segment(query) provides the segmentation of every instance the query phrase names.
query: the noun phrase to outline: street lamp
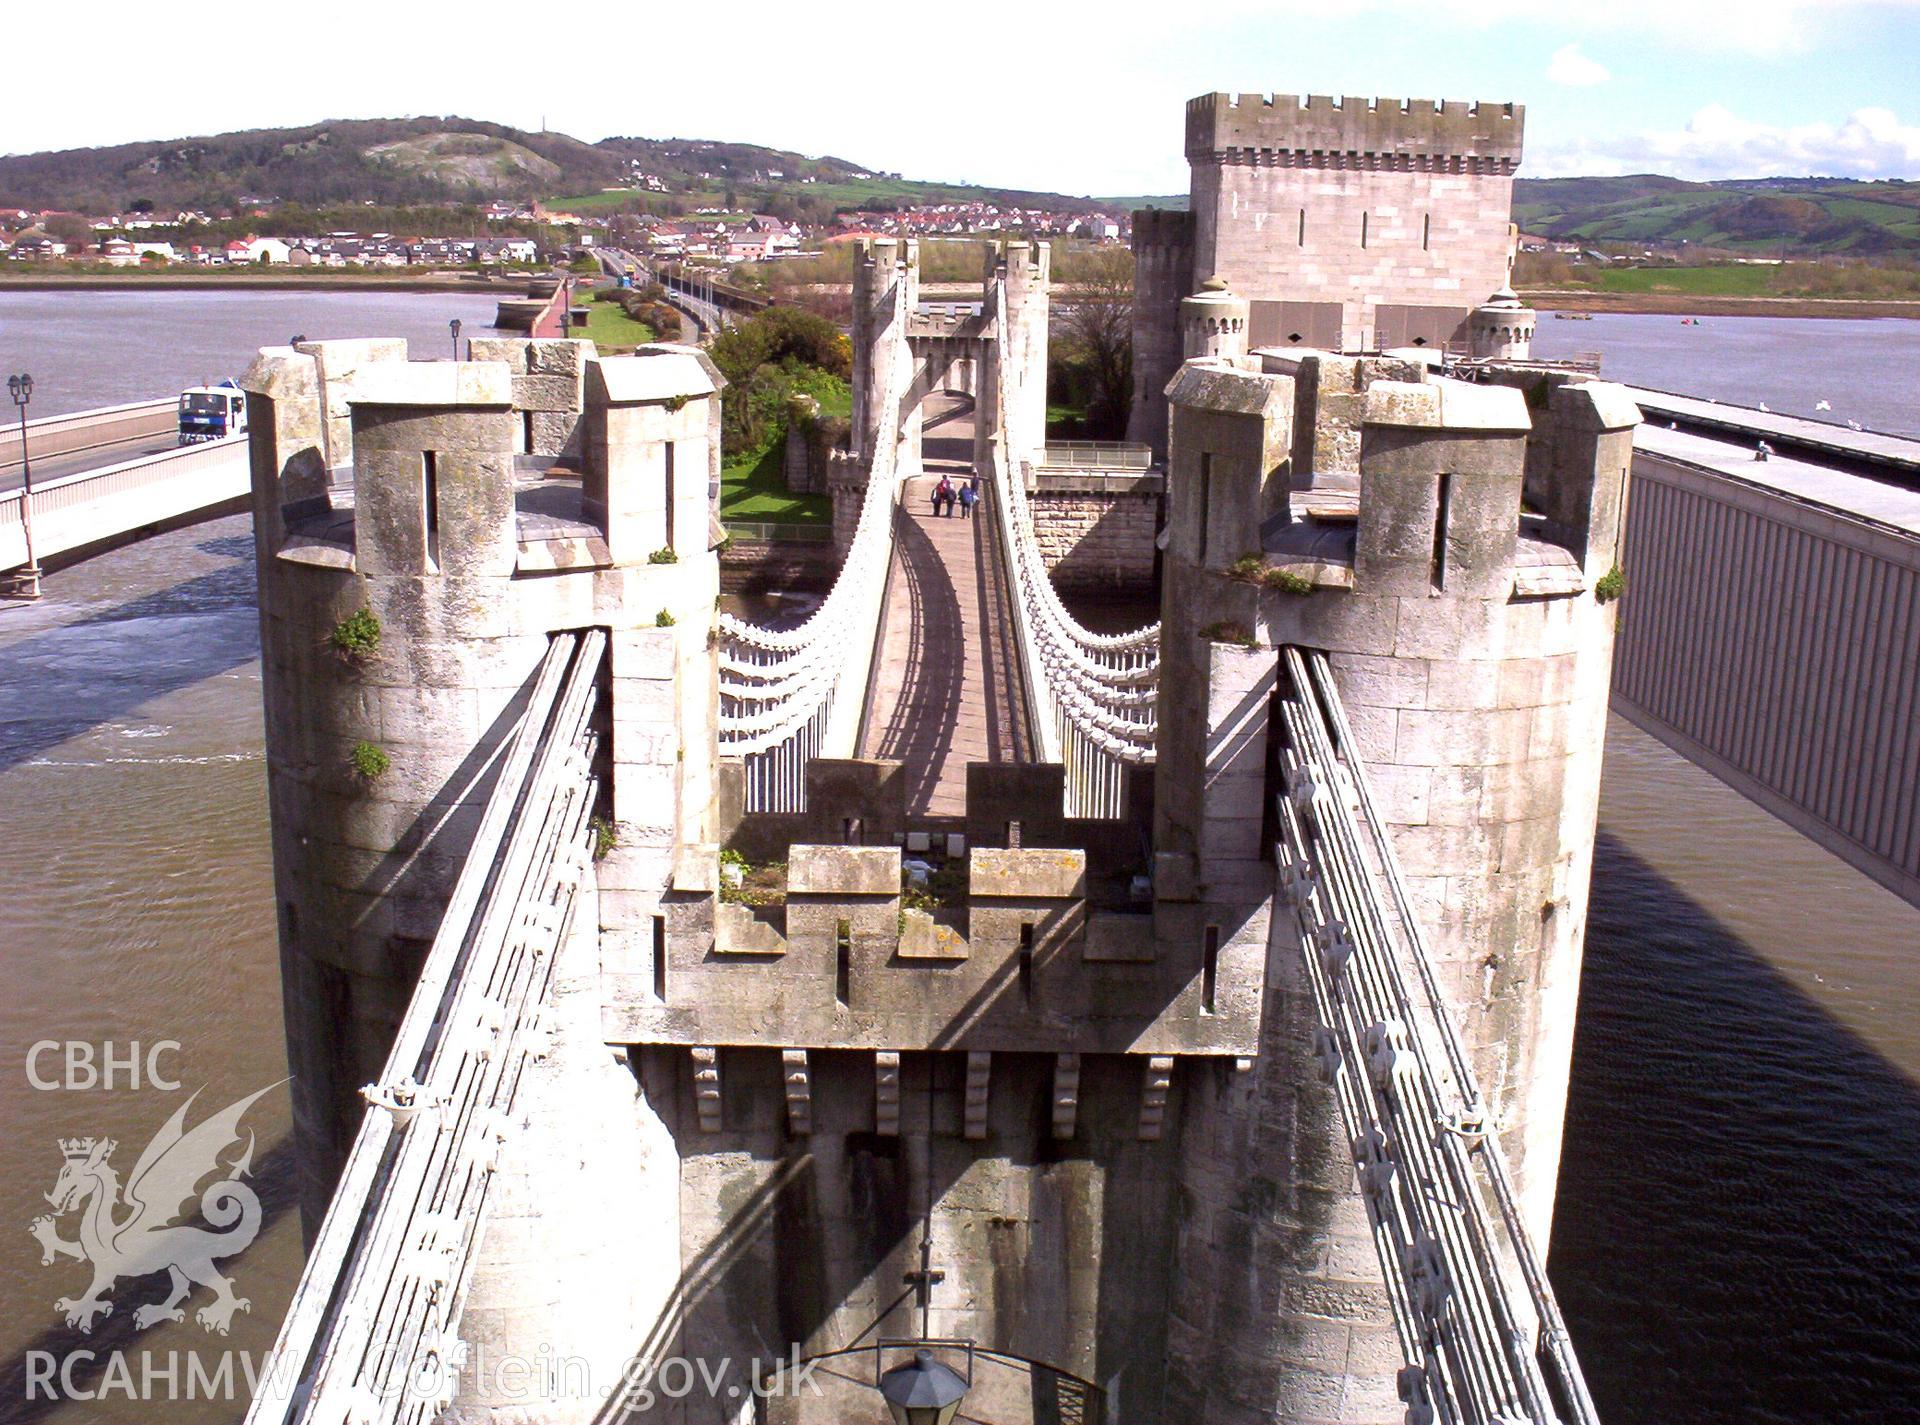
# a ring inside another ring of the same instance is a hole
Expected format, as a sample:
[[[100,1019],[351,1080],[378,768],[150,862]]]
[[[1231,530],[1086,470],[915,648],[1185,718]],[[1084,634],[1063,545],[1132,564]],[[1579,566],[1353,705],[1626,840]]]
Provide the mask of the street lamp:
[[[8,392],[18,411],[22,462],[22,486],[21,515],[26,557],[26,564],[14,577],[13,596],[25,599],[39,599],[41,570],[35,557],[32,526],[32,491],[27,432],[27,409],[35,383],[30,375],[23,373],[7,377]]]
[[[459,343],[462,326],[462,320],[456,317],[450,321],[449,326],[453,347],[453,358],[456,364],[459,360]]]
[[[935,1358],[931,1350],[922,1348],[915,1350],[912,1360],[887,1370],[879,1379],[879,1390],[895,1425],[950,1425],[971,1382]]]

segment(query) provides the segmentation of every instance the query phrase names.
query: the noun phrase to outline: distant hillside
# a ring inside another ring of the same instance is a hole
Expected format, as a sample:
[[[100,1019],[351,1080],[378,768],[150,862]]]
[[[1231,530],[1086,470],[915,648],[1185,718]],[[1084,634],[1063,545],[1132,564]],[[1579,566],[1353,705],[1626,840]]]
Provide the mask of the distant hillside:
[[[1587,242],[1662,243],[1749,250],[1774,255],[1844,254],[1859,256],[1920,255],[1920,182],[1780,178],[1699,183],[1652,175],[1597,178],[1521,179],[1515,183],[1515,219],[1525,231],[1549,237]]]
[[[1093,198],[907,179],[834,157],[815,157],[756,145],[693,139],[610,138],[594,143],[456,116],[350,121],[0,158],[0,206],[105,212],[147,201],[160,210],[235,208],[247,197],[323,209],[370,202],[383,207],[541,199],[581,213],[670,212],[724,203],[818,223],[840,210],[969,200],[1040,209],[1186,207],[1185,195]],[[1699,184],[1650,174],[1624,177],[1516,180],[1514,217],[1530,233],[1585,242],[1676,243],[1787,255],[1920,255],[1920,182],[1780,178]]]
[[[1601,242],[1678,244],[1789,255],[1920,256],[1920,182],[1782,178],[1696,183],[1658,175],[1515,180],[1514,219],[1530,234],[1591,243]],[[1150,207],[1183,211],[1188,206],[1185,194],[1100,198],[1101,203],[1125,210]]]
[[[529,197],[557,186],[586,187],[619,181],[625,168],[619,156],[564,135],[528,133],[505,126],[458,118],[414,118],[394,120],[336,121],[303,128],[262,130],[0,158],[0,205],[99,212],[121,209],[143,199],[162,209],[231,207],[247,196],[318,207],[370,200],[384,206]]]
[[[159,209],[235,207],[248,197],[318,208],[369,201],[386,207],[544,198],[580,211],[665,210],[727,200],[823,220],[839,208],[978,199],[1031,207],[1079,208],[1091,200],[1060,195],[907,180],[834,157],[819,158],[753,145],[682,139],[611,138],[590,144],[560,133],[535,133],[457,116],[330,122],[302,128],[262,130],[0,158],[0,206],[104,213],[147,201]]]

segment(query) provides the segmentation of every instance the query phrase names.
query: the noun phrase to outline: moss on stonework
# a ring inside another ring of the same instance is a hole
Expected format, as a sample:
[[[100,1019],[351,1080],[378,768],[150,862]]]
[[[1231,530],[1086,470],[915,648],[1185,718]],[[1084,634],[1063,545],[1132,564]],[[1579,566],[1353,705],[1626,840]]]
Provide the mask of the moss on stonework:
[[[1214,643],[1231,644],[1247,648],[1253,648],[1257,646],[1250,632],[1241,624],[1230,621],[1221,621],[1207,625],[1200,630],[1201,636]]]
[[[1616,564],[1594,584],[1595,601],[1603,605],[1618,599],[1624,593],[1625,583],[1625,575],[1620,565]]]
[[[349,755],[349,761],[354,771],[363,778],[371,781],[385,774],[391,768],[391,760],[388,754],[375,744],[363,739],[355,744]]]
[[[335,648],[353,657],[367,656],[377,650],[381,636],[380,620],[370,607],[365,607],[336,623],[329,640]]]

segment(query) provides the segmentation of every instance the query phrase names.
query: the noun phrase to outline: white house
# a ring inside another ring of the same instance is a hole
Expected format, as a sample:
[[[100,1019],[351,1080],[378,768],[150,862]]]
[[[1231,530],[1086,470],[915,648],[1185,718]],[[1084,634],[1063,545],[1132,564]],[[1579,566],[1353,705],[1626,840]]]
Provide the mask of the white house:
[[[281,239],[273,237],[251,237],[245,242],[248,263],[264,262],[275,265],[287,264],[290,260],[291,252],[290,245]]]

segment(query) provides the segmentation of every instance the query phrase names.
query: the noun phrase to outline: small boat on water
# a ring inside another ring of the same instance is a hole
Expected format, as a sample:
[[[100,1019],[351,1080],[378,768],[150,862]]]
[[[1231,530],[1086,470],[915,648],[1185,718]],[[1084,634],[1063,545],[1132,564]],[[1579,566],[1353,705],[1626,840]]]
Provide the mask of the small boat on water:
[[[1587,321],[1592,320],[1592,314],[1587,312],[1556,311],[1553,315],[1556,319],[1565,320]]]

